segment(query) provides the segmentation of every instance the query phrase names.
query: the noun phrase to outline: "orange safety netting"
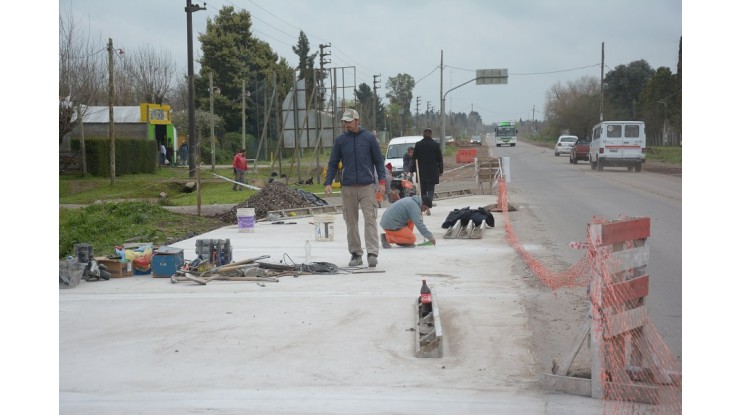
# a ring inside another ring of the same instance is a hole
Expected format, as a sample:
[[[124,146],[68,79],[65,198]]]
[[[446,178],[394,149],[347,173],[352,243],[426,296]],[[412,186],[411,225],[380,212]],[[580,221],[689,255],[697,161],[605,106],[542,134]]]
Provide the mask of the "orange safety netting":
[[[595,219],[588,225],[587,242],[571,243],[570,247],[586,249],[584,257],[565,271],[556,272],[549,269],[522,246],[511,225],[505,179],[499,181],[498,204],[503,214],[507,241],[523,259],[527,267],[547,286],[554,290],[564,287],[586,287],[591,307],[589,314],[591,325],[588,335],[591,355],[591,397],[604,399],[603,414],[680,414],[682,410],[681,369],[676,359],[648,317],[645,304],[650,276],[644,275],[648,254],[646,243],[649,232],[649,218],[621,218],[615,221]]]

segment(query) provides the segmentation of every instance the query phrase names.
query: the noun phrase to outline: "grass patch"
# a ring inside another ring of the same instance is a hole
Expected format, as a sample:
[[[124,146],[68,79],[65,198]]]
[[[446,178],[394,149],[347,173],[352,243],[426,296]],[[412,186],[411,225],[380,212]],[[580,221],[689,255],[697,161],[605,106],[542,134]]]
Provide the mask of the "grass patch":
[[[115,254],[114,246],[120,246],[126,242],[151,242],[156,245],[169,244],[222,227],[224,223],[217,218],[172,213],[155,204],[143,202],[97,203],[81,209],[70,209],[60,208],[59,217],[59,258],[74,254],[74,244],[85,243],[92,245],[95,256],[103,256]]]
[[[163,168],[152,174],[135,174],[117,177],[114,184],[110,184],[110,178],[64,175],[59,177],[59,204],[91,204],[97,201],[147,201],[172,206],[188,206],[197,205],[197,192],[185,192],[185,183],[197,181],[195,177],[190,178],[186,168]],[[238,192],[231,191],[234,184],[218,177],[219,176],[233,180],[233,172],[231,168],[216,168],[214,172],[207,168],[201,170],[201,205],[240,203],[258,191],[246,187],[246,191]],[[288,181],[289,186],[315,193],[323,193],[323,187],[320,183],[311,185],[297,185],[297,169],[293,168],[294,179]],[[270,178],[269,169],[259,168],[257,173],[247,172],[247,184],[253,179],[264,183]],[[312,168],[304,166],[301,177],[305,182],[313,173]],[[163,192],[167,197],[160,197]]]
[[[667,162],[673,164],[682,165],[682,147],[678,146],[656,146],[654,147],[648,147],[647,149],[646,158],[649,160],[654,160]]]

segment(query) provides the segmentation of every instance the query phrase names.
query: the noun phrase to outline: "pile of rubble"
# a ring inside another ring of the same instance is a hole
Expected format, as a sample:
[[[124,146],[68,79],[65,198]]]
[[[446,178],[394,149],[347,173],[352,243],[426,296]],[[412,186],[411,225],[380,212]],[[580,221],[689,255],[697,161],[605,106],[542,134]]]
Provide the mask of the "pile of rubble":
[[[245,201],[238,204],[225,213],[218,216],[224,223],[236,223],[237,219],[236,215],[237,209],[244,208],[255,208],[255,216],[257,220],[267,217],[267,212],[272,211],[312,207],[328,205],[326,201],[310,193],[298,189],[294,189],[282,182],[273,181]]]

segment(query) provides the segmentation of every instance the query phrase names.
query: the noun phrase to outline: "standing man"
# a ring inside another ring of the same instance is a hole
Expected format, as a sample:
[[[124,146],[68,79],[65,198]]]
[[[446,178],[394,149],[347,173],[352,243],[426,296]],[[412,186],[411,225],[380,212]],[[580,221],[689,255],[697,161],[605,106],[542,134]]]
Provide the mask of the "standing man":
[[[432,206],[432,198],[427,195],[419,196],[414,194],[414,196],[403,198],[397,201],[388,207],[381,218],[380,225],[386,233],[381,234],[381,241],[384,248],[391,248],[391,244],[396,242],[399,246],[410,247],[414,247],[416,240],[414,233],[414,224],[417,227],[423,236],[430,240],[433,245],[436,245],[436,241],[432,233],[424,224],[422,218],[422,213],[430,210]]]
[[[439,177],[443,172],[443,157],[438,143],[433,140],[432,135],[432,130],[426,127],[423,132],[423,138],[415,144],[412,159],[412,172],[416,172],[420,185],[420,191],[422,196],[427,195],[433,200],[435,189],[435,185],[439,183]],[[417,171],[417,161],[419,171]]]
[[[379,248],[379,240],[377,226],[377,214],[376,193],[379,193],[380,200],[385,194],[386,170],[378,141],[374,135],[360,126],[359,113],[353,109],[346,109],[343,114],[342,119],[346,131],[335,139],[328,163],[325,181],[325,193],[328,197],[332,192],[331,184],[337,172],[339,163],[342,162],[341,189],[343,215],[347,228],[348,249],[351,255],[349,266],[361,266],[363,252],[359,229],[359,210],[362,210],[364,222],[364,235],[368,266],[376,267]],[[377,186],[375,173],[377,171]]]
[[[408,147],[406,153],[403,157],[403,172],[406,179],[411,180],[411,171],[412,162],[414,151],[414,147]]]
[[[241,183],[245,183],[245,174],[247,170],[246,151],[245,149],[240,149],[236,154],[233,160],[232,165],[234,169],[235,178],[235,182]],[[238,190],[240,191],[245,189],[241,186],[236,183],[234,183],[232,187],[233,192]]]
[[[188,165],[188,146],[186,141],[184,141],[179,148],[178,153],[178,164],[181,165]]]

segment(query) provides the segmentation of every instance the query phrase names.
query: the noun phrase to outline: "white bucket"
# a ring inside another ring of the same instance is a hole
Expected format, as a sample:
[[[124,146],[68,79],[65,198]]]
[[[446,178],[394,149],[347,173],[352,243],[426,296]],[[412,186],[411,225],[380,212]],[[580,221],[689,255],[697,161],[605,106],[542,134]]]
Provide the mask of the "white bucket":
[[[334,215],[327,214],[325,215],[318,215],[314,216],[315,233],[315,241],[333,241],[334,237]]]
[[[238,208],[236,213],[239,231],[240,232],[254,232],[255,220],[255,212],[254,208]]]

